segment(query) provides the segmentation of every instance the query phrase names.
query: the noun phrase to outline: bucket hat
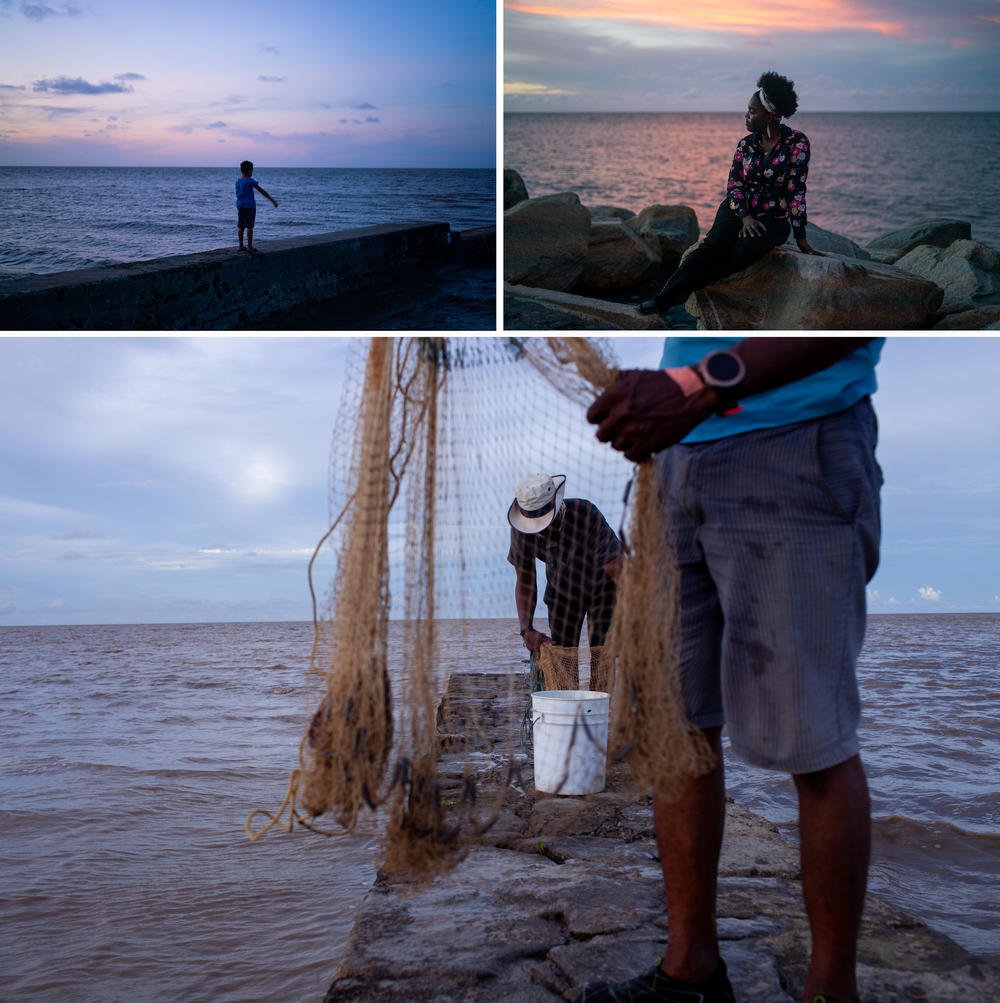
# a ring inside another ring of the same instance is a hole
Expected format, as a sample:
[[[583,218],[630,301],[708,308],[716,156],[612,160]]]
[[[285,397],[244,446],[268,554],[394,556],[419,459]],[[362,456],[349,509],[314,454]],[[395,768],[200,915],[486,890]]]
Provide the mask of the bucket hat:
[[[507,513],[508,521],[513,528],[523,533],[530,534],[541,532],[549,526],[560,509],[565,489],[566,475],[529,474],[520,481],[516,489],[515,499]]]

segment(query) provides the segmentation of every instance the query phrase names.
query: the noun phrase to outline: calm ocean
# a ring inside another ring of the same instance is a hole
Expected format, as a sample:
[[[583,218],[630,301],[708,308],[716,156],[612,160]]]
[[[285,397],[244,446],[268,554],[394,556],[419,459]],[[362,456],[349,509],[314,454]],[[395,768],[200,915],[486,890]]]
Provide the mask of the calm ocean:
[[[236,245],[235,168],[0,167],[0,279],[202,251]],[[496,173],[492,169],[312,169],[260,167],[254,178],[279,204],[277,210],[259,194],[255,239],[264,249],[269,240],[392,222],[448,222],[454,231],[496,224]]]
[[[306,833],[271,833],[251,844],[242,830],[248,811],[280,804],[309,707],[304,684],[312,625],[301,623],[226,624],[32,627],[0,627],[0,859],[3,863],[0,959],[2,998],[13,1001],[71,998],[86,1003],[125,1000],[304,1001],[322,999],[347,939],[355,910],[374,879],[375,828],[364,815],[358,833],[326,839]],[[872,616],[861,667],[864,707],[862,736],[876,816],[872,888],[972,950],[998,961],[996,889],[1000,880],[1000,726],[995,715],[1000,689],[1000,614]],[[458,671],[520,671],[523,657],[513,619],[444,622],[440,638]],[[728,758],[728,790],[741,802],[783,825],[796,815],[791,785]],[[402,660],[399,624],[389,636],[395,661]]]
[[[807,134],[812,145],[807,197],[809,220],[863,244],[885,231],[928,218],[957,218],[971,221],[973,238],[1000,251],[1000,202],[997,198],[996,164],[1000,158],[1000,113],[801,113],[788,120],[790,126]],[[735,146],[745,133],[742,108],[731,113],[511,113],[504,115],[503,164],[520,172],[531,196],[574,190],[585,205],[614,204],[637,212],[650,203],[685,204],[695,209],[703,234],[711,224],[723,196]]]

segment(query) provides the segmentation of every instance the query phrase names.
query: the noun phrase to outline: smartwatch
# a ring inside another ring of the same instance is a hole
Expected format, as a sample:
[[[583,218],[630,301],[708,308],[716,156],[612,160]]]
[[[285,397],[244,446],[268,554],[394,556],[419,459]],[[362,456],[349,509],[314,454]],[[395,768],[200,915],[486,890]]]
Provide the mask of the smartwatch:
[[[717,392],[719,399],[719,407],[716,414],[723,415],[733,410],[744,392],[745,365],[740,356],[730,350],[720,349],[709,352],[694,367],[706,385]]]

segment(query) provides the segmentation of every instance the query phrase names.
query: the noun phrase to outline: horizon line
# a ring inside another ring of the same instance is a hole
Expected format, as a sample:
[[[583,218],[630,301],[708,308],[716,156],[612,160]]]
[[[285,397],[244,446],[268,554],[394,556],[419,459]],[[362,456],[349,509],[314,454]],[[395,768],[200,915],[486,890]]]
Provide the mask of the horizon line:
[[[93,168],[178,169],[200,169],[209,170],[230,169],[230,165],[181,165],[159,164],[63,164],[59,163],[25,164],[10,164],[0,163],[0,168],[9,168],[13,169],[24,168],[51,167],[72,169]],[[320,167],[313,165],[286,165],[264,166],[263,170],[278,170],[282,169],[297,170],[473,170],[495,170],[496,163],[479,166],[465,166],[449,167],[410,165],[404,167],[398,166],[343,166],[329,165]],[[240,165],[236,164],[231,167],[237,171]]]
[[[0,630],[16,628],[47,627],[73,627],[88,626],[101,627],[124,626],[196,626],[279,623],[312,625],[313,621],[309,619],[258,619],[256,620],[197,620],[131,621],[112,621],[72,623],[20,623],[0,624]],[[925,611],[903,610],[896,611],[888,610],[873,611],[868,609],[866,616],[944,616],[967,615],[1000,616],[1000,611],[982,610],[929,610]],[[462,622],[470,620],[504,620],[517,621],[517,616],[469,616],[465,617],[435,617],[433,622]],[[389,622],[394,623],[420,622],[411,619],[390,617]]]
[[[504,109],[504,114],[709,114],[742,115],[741,111],[708,109],[686,109],[682,110],[660,109],[656,110],[642,109],[621,110],[595,109]],[[1000,114],[1000,109],[992,110],[971,110],[959,109],[924,111],[893,109],[863,109],[840,110],[823,109],[805,110],[800,109],[794,114],[904,114],[909,115]]]

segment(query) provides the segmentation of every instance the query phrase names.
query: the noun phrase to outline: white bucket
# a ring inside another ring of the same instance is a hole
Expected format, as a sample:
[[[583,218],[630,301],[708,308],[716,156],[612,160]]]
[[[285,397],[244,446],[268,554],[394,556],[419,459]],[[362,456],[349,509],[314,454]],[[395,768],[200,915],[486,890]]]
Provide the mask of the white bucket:
[[[532,731],[534,755],[534,780],[536,789],[541,792],[579,795],[599,792],[604,789],[610,701],[608,693],[583,690],[538,691],[532,694]]]

